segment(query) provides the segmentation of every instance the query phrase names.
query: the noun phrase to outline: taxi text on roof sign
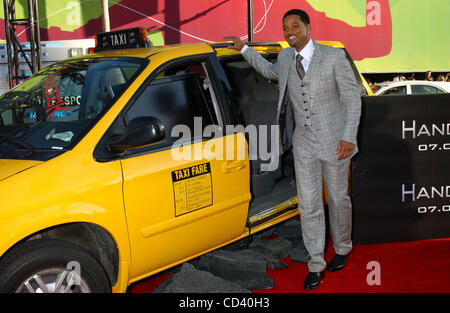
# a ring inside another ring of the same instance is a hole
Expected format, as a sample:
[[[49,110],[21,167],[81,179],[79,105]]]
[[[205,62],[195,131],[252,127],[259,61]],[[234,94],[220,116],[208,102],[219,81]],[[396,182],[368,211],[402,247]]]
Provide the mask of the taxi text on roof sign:
[[[149,47],[152,45],[147,36],[147,30],[142,27],[135,27],[137,28],[132,28],[114,31],[110,32],[106,32],[100,33],[96,35],[96,47],[94,48],[94,52],[121,49],[138,48],[142,48]]]

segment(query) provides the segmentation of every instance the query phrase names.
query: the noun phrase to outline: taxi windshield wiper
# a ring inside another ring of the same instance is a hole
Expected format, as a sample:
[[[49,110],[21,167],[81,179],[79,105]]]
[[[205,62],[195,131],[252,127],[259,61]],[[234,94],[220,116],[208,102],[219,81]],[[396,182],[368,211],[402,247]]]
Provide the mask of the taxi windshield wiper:
[[[25,148],[27,150],[25,156],[27,158],[29,158],[34,152],[34,147],[30,144],[22,140],[15,138],[8,134],[3,132],[0,132],[0,136],[8,141],[16,144],[20,146]]]

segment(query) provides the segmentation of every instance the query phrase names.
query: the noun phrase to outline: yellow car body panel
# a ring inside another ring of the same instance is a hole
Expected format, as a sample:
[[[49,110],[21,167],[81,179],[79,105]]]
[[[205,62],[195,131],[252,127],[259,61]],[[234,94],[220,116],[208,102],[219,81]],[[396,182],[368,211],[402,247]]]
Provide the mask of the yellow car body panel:
[[[10,176],[22,171],[39,164],[43,162],[38,161],[28,160],[10,160],[0,159],[0,181]]]
[[[124,204],[122,194],[122,177],[121,160],[103,163],[94,160],[93,151],[98,142],[132,95],[154,69],[159,65],[174,58],[194,54],[209,53],[213,51],[209,45],[202,44],[177,47],[164,47],[152,49],[132,49],[99,53],[98,56],[121,56],[144,57],[156,54],[147,67],[103,117],[77,145],[74,149],[46,162],[21,160],[0,159],[0,178],[8,178],[0,182],[0,193],[3,199],[0,213],[2,217],[0,231],[3,239],[0,245],[0,255],[4,254],[7,250],[21,240],[44,229],[69,223],[80,222],[96,224],[108,231],[117,244],[121,264],[131,265],[130,249]],[[128,285],[129,275],[121,273],[122,280],[117,283],[115,289],[119,291],[125,291]],[[151,220],[154,216],[150,213],[143,216],[143,220]],[[171,194],[163,194],[163,198],[169,198]],[[147,188],[158,188],[158,183]],[[136,244],[136,250],[143,248]],[[130,269],[119,269],[126,272]],[[158,55],[162,51],[167,52]]]
[[[0,255],[19,241],[35,233],[48,228],[69,223],[82,222],[99,225],[111,235],[116,243],[120,259],[125,262],[129,259],[128,238],[122,196],[121,168],[119,162],[103,163],[94,162],[92,155],[81,149],[75,149],[58,157],[11,176],[6,180],[0,182],[0,191],[3,199],[0,213],[2,217],[0,231],[2,238],[0,249]]]
[[[133,262],[131,277],[144,277],[149,272],[201,252],[209,249],[241,235],[245,227],[248,205],[251,198],[248,181],[249,173],[248,157],[241,161],[237,161],[235,170],[226,168],[233,165],[232,160],[226,160],[225,156],[212,159],[173,160],[171,149],[157,152],[122,160],[124,183],[124,199],[126,206],[128,224]],[[177,193],[190,192],[172,180],[172,172],[207,163],[210,164],[210,172],[209,177],[201,176],[191,178],[189,184],[197,184],[185,188],[204,188],[205,194],[202,199],[192,199],[192,205],[200,207],[193,210],[189,207],[180,209],[179,205],[188,206]],[[192,154],[213,141],[221,144],[225,137],[208,140],[185,147]],[[204,205],[195,203],[194,201],[204,201]],[[241,140],[245,141],[241,133],[233,136],[242,136]]]

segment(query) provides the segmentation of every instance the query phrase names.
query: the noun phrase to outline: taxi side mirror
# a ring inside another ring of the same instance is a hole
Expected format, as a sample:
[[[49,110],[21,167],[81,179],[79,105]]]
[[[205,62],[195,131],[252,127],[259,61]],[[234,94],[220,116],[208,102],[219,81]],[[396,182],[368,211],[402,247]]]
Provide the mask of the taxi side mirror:
[[[131,120],[124,134],[113,135],[109,138],[108,143],[109,149],[114,152],[122,152],[144,147],[153,144],[162,140],[165,138],[165,131],[164,126],[158,118],[147,116],[142,117],[138,117]]]

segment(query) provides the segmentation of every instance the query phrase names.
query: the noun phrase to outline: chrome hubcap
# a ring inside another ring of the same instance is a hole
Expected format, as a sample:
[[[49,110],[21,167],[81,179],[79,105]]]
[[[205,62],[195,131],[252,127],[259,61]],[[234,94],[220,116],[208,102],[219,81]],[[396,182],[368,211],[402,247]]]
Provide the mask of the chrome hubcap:
[[[50,268],[34,274],[23,282],[16,291],[16,293],[89,293],[90,290],[85,280],[77,272],[68,270],[64,268]]]

